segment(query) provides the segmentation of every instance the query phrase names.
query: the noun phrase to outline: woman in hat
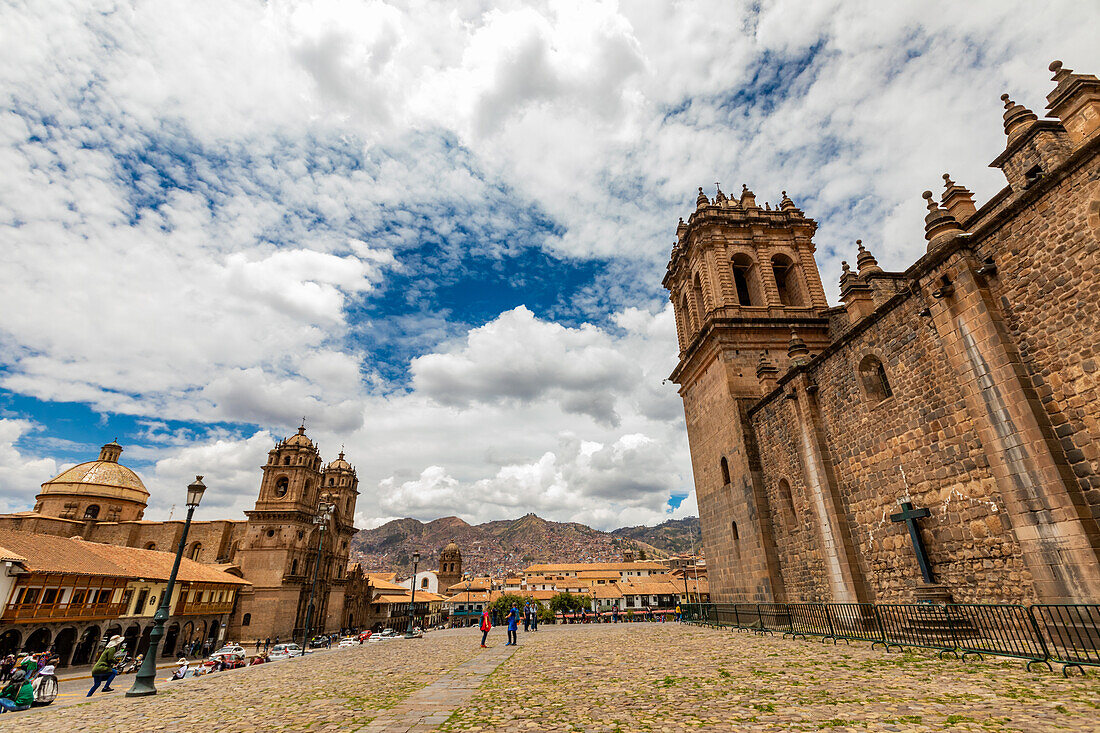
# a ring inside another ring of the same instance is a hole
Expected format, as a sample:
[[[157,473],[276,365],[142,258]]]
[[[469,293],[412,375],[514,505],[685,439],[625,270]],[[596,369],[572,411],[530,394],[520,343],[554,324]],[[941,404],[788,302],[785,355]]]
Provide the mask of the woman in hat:
[[[189,664],[186,658],[182,657],[176,661],[179,666],[170,679],[175,680],[183,679],[189,670]]]
[[[117,673],[115,667],[123,638],[120,634],[111,637],[101,655],[92,669],[93,685],[86,696],[90,696],[103,684],[103,692],[110,692],[114,690],[110,686]]]

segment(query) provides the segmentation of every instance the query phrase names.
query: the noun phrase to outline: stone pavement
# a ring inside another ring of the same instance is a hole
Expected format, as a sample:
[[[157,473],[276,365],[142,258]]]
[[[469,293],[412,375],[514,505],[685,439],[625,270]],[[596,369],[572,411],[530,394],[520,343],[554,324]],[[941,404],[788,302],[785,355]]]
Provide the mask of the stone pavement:
[[[883,653],[866,645],[835,645],[668,624],[646,624],[542,626],[537,633],[521,634],[519,648],[503,648],[504,630],[493,629],[490,650],[480,650],[477,628],[429,633],[424,639],[386,642],[160,685],[161,694],[151,698],[124,698],[121,692],[95,696],[90,702],[0,716],[0,730],[129,731],[240,731],[295,730],[382,733],[432,730],[457,731],[866,731],[1100,731],[1100,670],[1065,680],[1059,673],[1023,671],[1023,664],[1012,660],[940,661],[930,652]]]
[[[494,647],[484,651],[415,693],[364,727],[359,729],[360,733],[414,733],[435,730],[449,719],[454,710],[472,698],[487,676],[517,649],[499,644]]]
[[[941,661],[928,652],[885,653],[865,645],[838,645],[668,624],[623,624],[617,625],[545,627],[535,634],[522,634],[517,652],[490,676],[477,696],[450,718],[443,731],[577,731],[613,733],[619,731],[902,731],[921,730],[992,731],[1100,731],[1100,670],[1066,680],[1057,672],[1026,673],[1021,662],[1009,660]]]

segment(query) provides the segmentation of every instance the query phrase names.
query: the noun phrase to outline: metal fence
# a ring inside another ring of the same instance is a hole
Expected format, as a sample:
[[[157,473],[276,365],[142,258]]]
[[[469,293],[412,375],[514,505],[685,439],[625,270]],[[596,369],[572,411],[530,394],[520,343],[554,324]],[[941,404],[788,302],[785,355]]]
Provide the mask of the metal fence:
[[[712,603],[683,605],[683,619],[688,622],[760,633],[781,633],[796,638],[818,638],[825,641],[864,641],[886,648],[918,647],[935,650],[942,656],[963,657],[988,655],[1026,659],[1028,669],[1039,663],[1052,670],[1051,662],[1061,664],[1064,676],[1074,667],[1083,673],[1083,666],[1100,666],[1100,604],[1070,605],[945,604],[795,603]]]

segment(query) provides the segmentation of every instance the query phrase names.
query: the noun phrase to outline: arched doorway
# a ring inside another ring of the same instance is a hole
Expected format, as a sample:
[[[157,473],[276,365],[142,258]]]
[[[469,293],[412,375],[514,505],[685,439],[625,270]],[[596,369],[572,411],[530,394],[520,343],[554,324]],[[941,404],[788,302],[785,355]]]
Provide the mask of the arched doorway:
[[[161,645],[161,656],[164,658],[175,656],[176,646],[179,638],[180,626],[177,622],[172,622],[166,629]]]
[[[129,626],[123,635],[124,639],[123,644],[129,654],[134,656],[140,633],[140,626],[135,623]]]
[[[49,649],[51,638],[51,633],[49,629],[45,628],[39,628],[32,633],[27,639],[23,647],[23,651],[30,653],[37,653],[45,651]]]
[[[195,631],[194,623],[191,621],[187,621],[183,626],[180,635],[180,654],[189,656],[189,652],[190,644],[193,639]]]
[[[135,654],[135,656],[140,655],[144,655],[148,649],[152,625],[148,625],[143,631],[138,642]]]
[[[97,645],[100,637],[100,628],[94,625],[89,627],[81,634],[79,642],[76,644],[71,662],[72,666],[81,666],[92,663],[91,656]]]
[[[19,650],[21,645],[22,635],[18,630],[12,629],[0,634],[0,655],[14,654]]]
[[[74,650],[77,640],[77,631],[75,627],[66,627],[59,632],[54,641],[54,647],[55,653],[60,661],[60,666],[68,666],[70,658]]]
[[[219,620],[215,619],[210,622],[207,640],[209,644],[210,652],[218,648],[218,640],[220,629],[220,625]]]

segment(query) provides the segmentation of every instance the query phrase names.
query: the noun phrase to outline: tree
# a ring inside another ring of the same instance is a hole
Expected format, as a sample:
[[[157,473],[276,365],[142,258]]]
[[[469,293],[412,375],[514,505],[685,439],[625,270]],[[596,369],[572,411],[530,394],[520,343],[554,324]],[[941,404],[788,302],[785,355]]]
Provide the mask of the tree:
[[[589,596],[585,595],[575,595],[565,591],[558,593],[550,599],[549,605],[551,610],[555,613],[565,613],[574,612],[590,608],[591,600]]]
[[[645,561],[647,558],[645,551],[643,548],[639,548],[637,557],[639,561]]]

